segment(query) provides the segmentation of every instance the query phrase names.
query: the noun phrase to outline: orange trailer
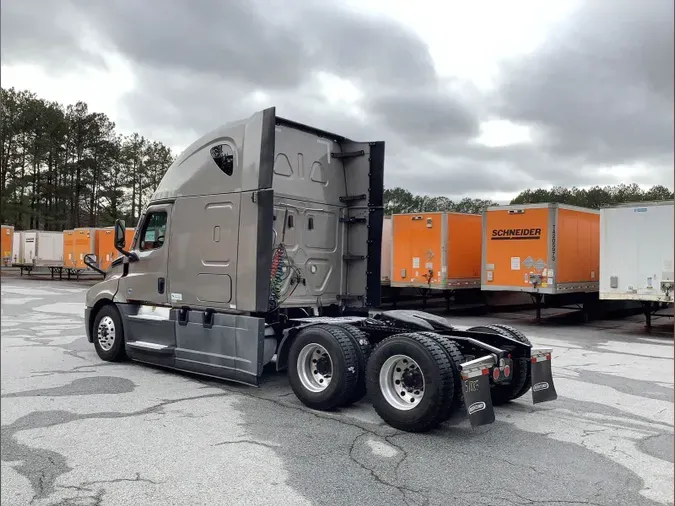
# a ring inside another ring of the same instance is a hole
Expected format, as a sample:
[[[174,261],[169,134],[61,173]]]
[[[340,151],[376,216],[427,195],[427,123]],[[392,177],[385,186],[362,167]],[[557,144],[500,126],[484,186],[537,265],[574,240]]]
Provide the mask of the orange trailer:
[[[101,270],[107,270],[112,262],[118,254],[117,250],[114,247],[114,227],[104,228],[96,229],[95,246],[94,252],[96,256],[96,262]]]
[[[481,249],[481,215],[447,212],[430,212],[428,213],[416,213],[396,214],[392,216],[392,232],[391,287],[412,287],[448,290],[476,288],[480,287]]]
[[[13,252],[13,245],[14,227],[9,225],[1,225],[1,238],[0,249],[2,266],[3,265],[7,266],[12,264]]]
[[[74,239],[73,244],[73,268],[78,269],[88,269],[88,266],[84,262],[84,256],[87,254],[96,254],[96,228],[76,228],[73,232]]]
[[[481,290],[530,292],[549,295],[597,292],[599,287],[599,211],[570,205],[542,203],[538,204],[499,206],[487,208],[483,213],[482,269]]]
[[[69,269],[75,268],[74,244],[75,238],[75,234],[74,230],[64,230],[63,235],[63,262],[64,268]]]

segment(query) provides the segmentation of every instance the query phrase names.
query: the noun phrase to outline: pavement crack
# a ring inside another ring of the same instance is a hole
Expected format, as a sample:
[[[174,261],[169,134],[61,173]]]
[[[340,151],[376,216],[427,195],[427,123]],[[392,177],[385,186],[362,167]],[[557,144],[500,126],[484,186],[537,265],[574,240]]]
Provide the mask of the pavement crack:
[[[220,446],[238,444],[248,444],[255,445],[275,450],[279,448],[278,446],[254,440],[245,439],[243,440],[229,441],[225,441],[214,444],[210,446]]]
[[[97,368],[101,367],[115,365],[113,364],[104,362],[99,364],[90,364],[78,366],[65,370],[48,370],[34,371],[36,372],[29,377],[43,377],[55,375],[68,374],[94,373],[98,372]]]
[[[137,472],[134,478],[119,478],[108,480],[100,480],[84,482],[79,485],[83,487],[100,484],[110,484],[126,482],[138,482],[147,483],[155,485],[159,485],[162,483],[156,481],[145,478],[141,478],[140,472]]]
[[[389,488],[393,488],[401,494],[404,502],[408,505],[416,505],[425,506],[429,504],[429,499],[425,492],[402,485],[397,484],[387,480],[374,470],[359,460],[354,453],[358,444],[363,436],[367,435],[370,433],[365,430],[356,435],[349,448],[348,455],[351,461],[367,472],[374,481],[379,484]],[[404,457],[397,463],[394,474],[396,483],[398,480],[397,471],[400,464],[405,458],[406,454],[403,451]],[[420,501],[415,500],[414,495],[421,496],[422,500]],[[401,450],[396,444],[397,449]]]

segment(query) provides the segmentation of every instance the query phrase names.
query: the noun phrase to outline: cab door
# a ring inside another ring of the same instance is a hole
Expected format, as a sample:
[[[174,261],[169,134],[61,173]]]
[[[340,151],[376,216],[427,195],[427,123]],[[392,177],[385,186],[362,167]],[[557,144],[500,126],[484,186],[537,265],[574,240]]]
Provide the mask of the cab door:
[[[149,206],[139,226],[140,232],[132,251],[137,255],[138,261],[130,262],[128,275],[124,277],[120,285],[121,293],[128,301],[160,306],[168,304],[167,277],[169,249],[169,226],[171,210],[171,203]]]
[[[140,349],[148,353],[156,353],[175,348],[175,331],[169,304],[169,282],[167,277],[172,204],[167,203],[149,206],[139,224],[136,238],[131,250],[139,259],[128,263],[128,274],[120,279],[118,293],[127,303],[118,306],[123,313],[127,348]]]

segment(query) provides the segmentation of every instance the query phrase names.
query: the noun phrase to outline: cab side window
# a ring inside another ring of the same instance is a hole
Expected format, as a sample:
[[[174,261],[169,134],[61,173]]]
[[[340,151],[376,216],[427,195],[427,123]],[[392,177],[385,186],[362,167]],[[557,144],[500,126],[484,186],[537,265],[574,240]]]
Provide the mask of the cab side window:
[[[167,221],[167,213],[164,211],[159,211],[155,212],[150,212],[146,218],[139,239],[139,251],[146,251],[160,248],[164,244]]]
[[[234,167],[234,154],[232,148],[226,144],[221,144],[211,148],[210,153],[213,160],[220,170],[228,176],[232,176]]]

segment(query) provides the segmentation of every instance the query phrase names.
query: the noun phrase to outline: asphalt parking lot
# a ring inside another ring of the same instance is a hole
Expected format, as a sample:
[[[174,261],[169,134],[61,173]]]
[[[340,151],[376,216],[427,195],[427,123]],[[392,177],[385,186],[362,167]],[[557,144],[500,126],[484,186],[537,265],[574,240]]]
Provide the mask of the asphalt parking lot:
[[[452,419],[439,430],[426,434],[404,434],[385,425],[364,401],[337,414],[307,411],[294,397],[284,375],[272,373],[258,389],[195,377],[134,363],[110,364],[101,361],[85,338],[83,326],[84,287],[75,283],[2,278],[2,364],[1,500],[3,505],[412,505],[673,505],[673,331],[672,319],[646,335],[640,318],[583,325],[534,325],[518,318],[505,321],[523,330],[536,345],[554,347],[553,368],[559,400],[532,407],[530,393],[507,407],[496,408],[496,423],[473,430],[465,419]],[[459,326],[498,321],[496,317],[460,317],[452,320]]]

